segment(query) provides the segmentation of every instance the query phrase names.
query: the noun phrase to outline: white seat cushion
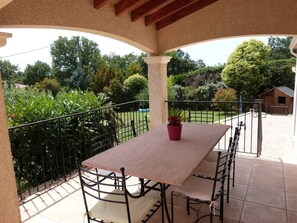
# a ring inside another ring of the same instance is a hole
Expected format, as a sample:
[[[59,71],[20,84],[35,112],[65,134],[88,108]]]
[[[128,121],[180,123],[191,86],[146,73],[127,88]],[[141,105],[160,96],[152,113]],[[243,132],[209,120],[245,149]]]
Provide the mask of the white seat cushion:
[[[211,201],[212,192],[214,181],[196,177],[190,177],[183,185],[179,187],[175,187],[175,191],[185,195],[192,198],[197,199],[204,201]],[[220,184],[219,181],[216,185],[215,194],[219,192],[220,188]]]
[[[202,161],[200,165],[195,169],[194,174],[197,175],[201,175],[211,177],[215,177],[216,169],[217,162],[216,164],[216,162],[204,161],[206,160]]]
[[[219,150],[212,150],[204,160],[212,162],[217,162],[218,152],[220,152],[223,154],[220,156],[223,156],[227,154],[227,151]]]
[[[124,204],[115,203],[103,201],[99,201],[92,207],[89,213],[91,217],[115,223],[128,223],[128,221],[126,205]],[[132,223],[137,223],[141,222],[146,215],[153,206],[157,200],[156,198],[148,197],[143,197],[135,199],[128,197],[129,205]],[[105,198],[111,200],[124,201],[124,196],[121,196],[109,194]],[[125,193],[117,189],[112,192],[119,193]]]

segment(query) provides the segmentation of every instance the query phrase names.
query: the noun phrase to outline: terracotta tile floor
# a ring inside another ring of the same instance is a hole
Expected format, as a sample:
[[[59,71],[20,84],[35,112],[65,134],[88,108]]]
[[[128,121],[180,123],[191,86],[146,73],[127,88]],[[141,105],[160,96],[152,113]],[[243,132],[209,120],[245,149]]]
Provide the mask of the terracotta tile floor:
[[[291,134],[292,116],[273,116],[267,115],[267,119],[263,119],[263,150],[261,158],[257,158],[253,155],[238,154],[236,164],[236,168],[235,187],[231,187],[230,202],[225,204],[225,223],[290,223],[297,222],[297,153],[293,145]],[[23,222],[30,223],[80,223],[84,222],[84,205],[77,177],[67,182],[56,188],[38,196],[30,202],[20,206],[21,213]],[[189,216],[185,210],[185,200],[181,197],[177,197],[174,204],[175,218],[175,223],[189,223],[194,222],[196,216],[193,210]],[[149,222],[156,223],[161,222],[161,214],[159,210]],[[201,205],[196,207],[201,215],[208,211],[208,207]],[[210,222],[207,217],[200,222]],[[219,222],[216,216],[214,223]],[[285,127],[289,131],[283,131]],[[171,194],[169,189],[167,195]],[[168,201],[170,206],[170,197]]]

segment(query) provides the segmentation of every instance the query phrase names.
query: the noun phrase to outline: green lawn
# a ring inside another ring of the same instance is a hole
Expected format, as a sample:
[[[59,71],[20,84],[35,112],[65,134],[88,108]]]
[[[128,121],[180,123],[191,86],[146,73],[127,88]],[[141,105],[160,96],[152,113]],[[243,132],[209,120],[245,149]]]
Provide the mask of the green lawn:
[[[231,112],[211,111],[195,110],[197,111],[191,111],[190,114],[190,121],[194,123],[214,123],[219,121],[223,121],[233,116],[237,116],[239,114],[235,111]],[[146,115],[149,123],[150,117],[150,112],[144,112],[132,111],[130,112],[123,112],[117,113],[119,118],[122,120],[125,125],[129,124],[130,120],[134,120],[136,124],[136,122],[143,121]],[[189,115],[188,110],[187,112],[183,112],[181,113],[184,122],[188,122],[189,120]]]

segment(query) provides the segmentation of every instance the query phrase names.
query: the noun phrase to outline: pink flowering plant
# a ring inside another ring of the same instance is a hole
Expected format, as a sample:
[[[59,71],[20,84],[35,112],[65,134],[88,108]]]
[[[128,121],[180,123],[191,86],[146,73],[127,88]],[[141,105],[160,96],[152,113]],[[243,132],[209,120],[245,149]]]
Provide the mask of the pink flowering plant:
[[[172,115],[174,116],[169,116],[168,119],[168,125],[173,126],[179,126],[181,124],[182,118],[180,115]]]

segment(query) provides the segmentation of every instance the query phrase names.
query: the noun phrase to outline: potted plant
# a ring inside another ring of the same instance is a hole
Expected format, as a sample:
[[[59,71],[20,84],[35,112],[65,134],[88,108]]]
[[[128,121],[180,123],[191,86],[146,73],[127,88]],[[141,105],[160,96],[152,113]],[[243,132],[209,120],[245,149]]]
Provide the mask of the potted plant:
[[[181,137],[182,125],[181,123],[182,119],[181,115],[173,115],[168,117],[168,122],[167,126],[169,138],[171,140],[180,140]]]

